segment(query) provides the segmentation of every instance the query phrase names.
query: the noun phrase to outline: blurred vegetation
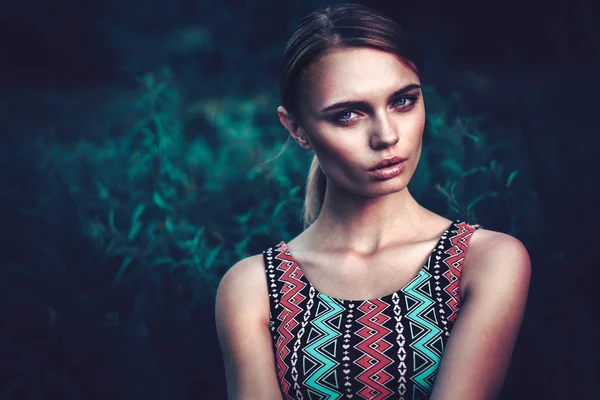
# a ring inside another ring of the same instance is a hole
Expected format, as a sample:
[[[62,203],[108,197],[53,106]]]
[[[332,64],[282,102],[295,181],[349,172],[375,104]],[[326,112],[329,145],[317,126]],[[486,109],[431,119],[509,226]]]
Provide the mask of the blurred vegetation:
[[[0,334],[0,399],[225,399],[225,387],[222,364],[214,327],[214,297],[220,277],[237,261],[300,233],[305,180],[311,156],[293,143],[282,151],[287,135],[275,115],[278,100],[273,73],[283,42],[281,32],[289,33],[293,18],[316,5],[295,5],[287,17],[268,24],[231,26],[232,16],[226,7],[212,9],[212,22],[185,25],[186,2],[174,2],[161,27],[170,34],[151,33],[148,22],[158,20],[165,7],[137,1],[140,13],[107,27],[114,54],[120,54],[120,84],[77,90],[30,89],[31,102],[15,111],[8,102],[1,112],[4,121],[26,114],[27,120],[7,131],[6,144],[0,147],[4,231],[1,306],[4,322]],[[600,351],[588,347],[598,336],[598,329],[576,291],[574,280],[567,282],[567,294],[549,307],[548,294],[565,286],[566,274],[537,272],[560,271],[566,261],[564,250],[547,248],[553,227],[544,217],[520,126],[473,112],[459,91],[442,92],[428,82],[423,89],[427,108],[427,122],[421,161],[409,189],[421,204],[450,219],[461,219],[513,235],[525,243],[535,267],[527,313],[502,398],[592,398]],[[262,3],[238,5],[249,18],[260,18]],[[15,104],[25,104],[26,94],[7,94]],[[205,3],[193,6],[196,15],[209,11]],[[567,317],[557,329],[556,314]],[[179,19],[186,28],[170,29]]]

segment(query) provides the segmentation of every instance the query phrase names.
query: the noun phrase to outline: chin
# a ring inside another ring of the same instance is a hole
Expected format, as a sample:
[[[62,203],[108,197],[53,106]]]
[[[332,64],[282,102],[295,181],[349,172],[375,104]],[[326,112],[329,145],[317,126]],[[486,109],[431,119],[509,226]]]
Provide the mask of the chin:
[[[385,196],[400,192],[406,188],[407,186],[403,180],[399,179],[393,179],[386,181],[370,182],[367,187],[363,187],[359,192],[366,197],[372,197],[372,198]]]

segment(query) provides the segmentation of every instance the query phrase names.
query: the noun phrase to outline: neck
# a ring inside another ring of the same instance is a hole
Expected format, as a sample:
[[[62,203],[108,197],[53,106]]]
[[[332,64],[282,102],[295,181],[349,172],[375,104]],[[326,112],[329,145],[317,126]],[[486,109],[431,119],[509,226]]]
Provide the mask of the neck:
[[[407,187],[400,191],[379,197],[368,197],[340,192],[328,182],[324,202],[318,218],[307,230],[315,247],[336,248],[346,248],[365,255],[372,254],[389,245],[409,242],[423,232],[425,221],[431,221],[434,214],[422,207],[414,200]]]

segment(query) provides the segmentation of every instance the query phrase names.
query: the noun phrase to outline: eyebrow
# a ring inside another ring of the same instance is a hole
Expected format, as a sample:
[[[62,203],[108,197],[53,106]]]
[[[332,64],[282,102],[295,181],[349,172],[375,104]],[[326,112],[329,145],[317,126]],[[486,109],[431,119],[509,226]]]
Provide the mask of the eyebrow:
[[[320,113],[325,113],[336,109],[347,108],[366,109],[370,108],[369,103],[362,101],[347,101],[335,103],[322,109]],[[419,89],[422,87],[418,84],[410,84],[396,91],[388,97],[391,99],[397,97],[411,90],[415,89]]]

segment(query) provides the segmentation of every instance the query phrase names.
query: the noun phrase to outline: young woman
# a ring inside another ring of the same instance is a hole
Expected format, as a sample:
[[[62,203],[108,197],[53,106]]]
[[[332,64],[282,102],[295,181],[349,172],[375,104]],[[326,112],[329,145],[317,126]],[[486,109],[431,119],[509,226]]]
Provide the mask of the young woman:
[[[222,278],[216,300],[216,322],[225,366],[229,399],[257,400],[286,399],[496,399],[502,387],[524,312],[530,279],[530,259],[524,246],[516,238],[459,220],[451,221],[424,208],[415,201],[407,187],[421,156],[425,109],[420,83],[421,62],[402,28],[387,17],[360,5],[342,4],[312,13],[303,20],[285,49],[278,118],[301,148],[315,152],[307,183],[305,210],[306,230],[288,242],[276,241],[262,253],[239,261]]]

